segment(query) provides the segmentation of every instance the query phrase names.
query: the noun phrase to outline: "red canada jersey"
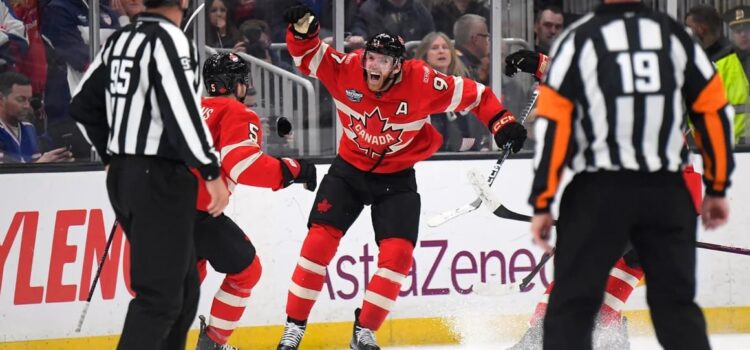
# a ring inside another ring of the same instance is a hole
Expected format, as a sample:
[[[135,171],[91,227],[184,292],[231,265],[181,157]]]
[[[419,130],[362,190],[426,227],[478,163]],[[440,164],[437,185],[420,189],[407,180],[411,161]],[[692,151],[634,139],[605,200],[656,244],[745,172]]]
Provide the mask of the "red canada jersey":
[[[202,115],[213,138],[214,144],[220,155],[221,173],[230,191],[238,184],[270,188],[274,190],[281,188],[283,178],[280,166],[280,160],[268,155],[261,151],[262,141],[262,132],[261,123],[257,114],[235,99],[222,97],[202,98]],[[199,187],[197,205],[198,210],[206,211],[211,198],[205,187],[205,182],[194,168],[193,170],[199,181]]]
[[[382,156],[382,162],[372,171],[376,173],[392,173],[409,168],[419,161],[429,157],[442,145],[442,136],[427,122],[429,115],[443,112],[471,110],[486,124],[505,108],[489,88],[470,79],[439,73],[420,60],[407,60],[403,63],[402,72],[389,90],[377,94],[368,89],[362,68],[363,52],[345,53],[338,52],[315,36],[305,39],[298,39],[288,30],[286,40],[289,51],[301,72],[320,80],[333,97],[343,130],[338,153],[340,157],[359,169],[365,171],[371,170]]]

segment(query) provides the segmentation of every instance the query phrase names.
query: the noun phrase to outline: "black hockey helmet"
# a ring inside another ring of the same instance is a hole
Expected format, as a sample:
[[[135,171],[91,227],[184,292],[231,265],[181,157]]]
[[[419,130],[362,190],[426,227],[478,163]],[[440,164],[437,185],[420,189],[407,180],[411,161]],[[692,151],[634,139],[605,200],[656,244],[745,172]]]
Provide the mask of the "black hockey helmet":
[[[398,36],[387,33],[381,33],[373,36],[366,42],[365,48],[365,52],[373,52],[393,57],[398,61],[402,61],[405,57],[405,47],[402,39]]]
[[[202,72],[204,77],[204,84],[209,95],[214,96],[219,96],[231,93],[236,95],[235,87],[237,83],[242,83],[249,87],[249,67],[242,59],[233,53],[220,53],[208,57],[204,63]]]

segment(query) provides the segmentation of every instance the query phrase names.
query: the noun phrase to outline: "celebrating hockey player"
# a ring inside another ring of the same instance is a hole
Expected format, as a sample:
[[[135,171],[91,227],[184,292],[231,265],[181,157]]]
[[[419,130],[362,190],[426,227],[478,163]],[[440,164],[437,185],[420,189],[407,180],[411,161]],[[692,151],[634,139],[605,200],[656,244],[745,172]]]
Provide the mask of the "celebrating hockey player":
[[[412,265],[412,254],[418,234],[420,203],[413,165],[433,154],[441,145],[442,137],[427,121],[428,115],[442,112],[472,110],[490,129],[498,146],[509,146],[514,153],[521,149],[526,137],[526,129],[503,106],[490,89],[469,79],[444,75],[435,71],[420,60],[404,60],[405,47],[398,37],[383,32],[368,39],[364,50],[347,54],[336,51],[318,38],[319,26],[310,9],[304,6],[296,6],[287,10],[284,16],[288,23],[287,44],[296,65],[305,74],[318,78],[333,96],[340,121],[344,128],[337,157],[322,181],[309,217],[309,230],[301,249],[301,255],[293,274],[286,307],[287,319],[283,336],[278,346],[280,350],[298,349],[306,328],[307,319],[325,281],[326,268],[335,254],[340,240],[359,215],[365,205],[371,205],[373,228],[379,250],[377,270],[367,286],[362,307],[356,310],[350,348],[357,350],[379,349],[374,335],[394,305],[402,282]]]
[[[260,118],[242,103],[247,91],[249,70],[245,62],[231,52],[209,56],[203,67],[204,83],[210,97],[202,99],[203,116],[220,154],[222,175],[231,190],[238,184],[270,188],[274,190],[284,188],[293,183],[302,183],[309,191],[314,191],[317,184],[315,166],[303,160],[278,159],[263,153],[261,149],[262,135]],[[200,186],[195,227],[195,244],[201,281],[206,277],[206,262],[210,263],[215,270],[226,275],[213,300],[209,322],[205,325],[205,318],[201,315],[201,330],[196,350],[224,350],[235,349],[226,344],[245,308],[252,289],[261,277],[261,267],[254,246],[240,228],[228,216],[213,217],[205,211],[210,198],[204,187]]]

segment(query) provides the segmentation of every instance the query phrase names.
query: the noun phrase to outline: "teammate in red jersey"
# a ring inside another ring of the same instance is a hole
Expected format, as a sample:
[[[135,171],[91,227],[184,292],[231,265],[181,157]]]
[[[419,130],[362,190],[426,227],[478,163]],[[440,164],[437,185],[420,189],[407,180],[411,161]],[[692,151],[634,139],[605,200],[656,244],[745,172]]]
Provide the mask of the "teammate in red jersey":
[[[264,153],[261,149],[262,136],[261,123],[257,115],[243,104],[248,86],[247,78],[249,73],[246,63],[233,53],[213,55],[207,59],[203,67],[204,82],[210,97],[202,99],[203,116],[220,153],[222,175],[230,190],[238,184],[269,188],[276,190],[286,187],[293,183],[302,183],[309,191],[314,191],[317,184],[315,166],[303,160],[278,159]],[[261,277],[261,267],[254,246],[240,228],[227,216],[212,217],[205,211],[210,198],[203,185],[199,187],[195,233],[196,254],[201,281],[206,277],[206,261],[218,272],[226,274],[223,282],[213,298],[208,326],[201,315],[201,330],[196,350],[235,349],[226,344],[245,308],[252,289]]]
[[[420,60],[404,60],[405,47],[398,37],[383,33],[368,39],[364,52],[339,53],[318,38],[319,26],[310,9],[303,6],[289,8],[284,16],[288,24],[287,45],[297,67],[305,74],[319,79],[332,95],[343,130],[338,154],[321,183],[308,222],[309,230],[301,250],[301,255],[293,274],[286,307],[287,321],[278,350],[297,349],[304,334],[308,317],[325,281],[326,268],[335,254],[341,238],[359,215],[365,205],[370,205],[375,238],[379,247],[378,268],[367,286],[362,307],[356,310],[350,348],[358,350],[379,349],[373,333],[380,327],[394,304],[402,282],[412,265],[412,253],[418,234],[420,203],[413,164],[431,156],[442,144],[442,136],[426,121],[430,114],[452,111],[471,110],[490,128],[499,147],[509,146],[514,152],[521,150],[527,132],[503,106],[490,89],[472,80],[438,73]]]

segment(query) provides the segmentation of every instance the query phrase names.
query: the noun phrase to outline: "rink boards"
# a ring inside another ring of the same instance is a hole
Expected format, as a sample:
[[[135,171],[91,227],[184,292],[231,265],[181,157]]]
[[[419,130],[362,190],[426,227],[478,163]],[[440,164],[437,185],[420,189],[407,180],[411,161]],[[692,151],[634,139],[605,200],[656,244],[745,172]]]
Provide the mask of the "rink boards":
[[[74,331],[114,218],[107,199],[103,172],[0,174],[0,288],[0,349],[113,349],[130,299],[128,267],[129,247],[118,230],[81,333]],[[415,253],[415,267],[405,280],[395,310],[378,334],[381,345],[440,343],[454,343],[464,339],[518,336],[552,275],[551,265],[539,274],[528,292],[500,298],[473,295],[469,292],[476,281],[511,283],[522,279],[541,256],[541,251],[531,245],[527,224],[495,218],[485,207],[433,229],[424,224],[431,215],[471,202],[475,196],[464,174],[471,168],[490,169],[492,160],[422,162],[417,167],[417,179],[422,199],[420,237]],[[271,349],[280,337],[288,286],[306,230],[307,215],[313,204],[314,194],[296,186],[278,192],[238,186],[226,212],[245,230],[257,248],[264,274],[253,292],[250,303],[231,342],[247,349]],[[377,249],[373,237],[368,207],[344,238],[328,269],[328,278],[310,318],[311,324],[303,343],[305,349],[342,348],[348,344],[354,309],[360,305],[367,281],[376,269]],[[750,332],[750,257],[700,250],[698,261],[699,286],[697,300],[705,308],[711,332]],[[750,188],[743,175],[750,173],[750,154],[737,154],[736,182],[730,192],[732,218],[728,226],[716,232],[698,233],[701,241],[749,248]],[[512,159],[505,163],[493,188],[506,207],[522,213],[532,213],[526,202],[532,178],[531,159]],[[638,288],[627,306],[633,331],[648,330],[644,288]],[[199,313],[206,314],[222,276],[211,271],[203,285]],[[329,166],[317,165],[321,178]]]

